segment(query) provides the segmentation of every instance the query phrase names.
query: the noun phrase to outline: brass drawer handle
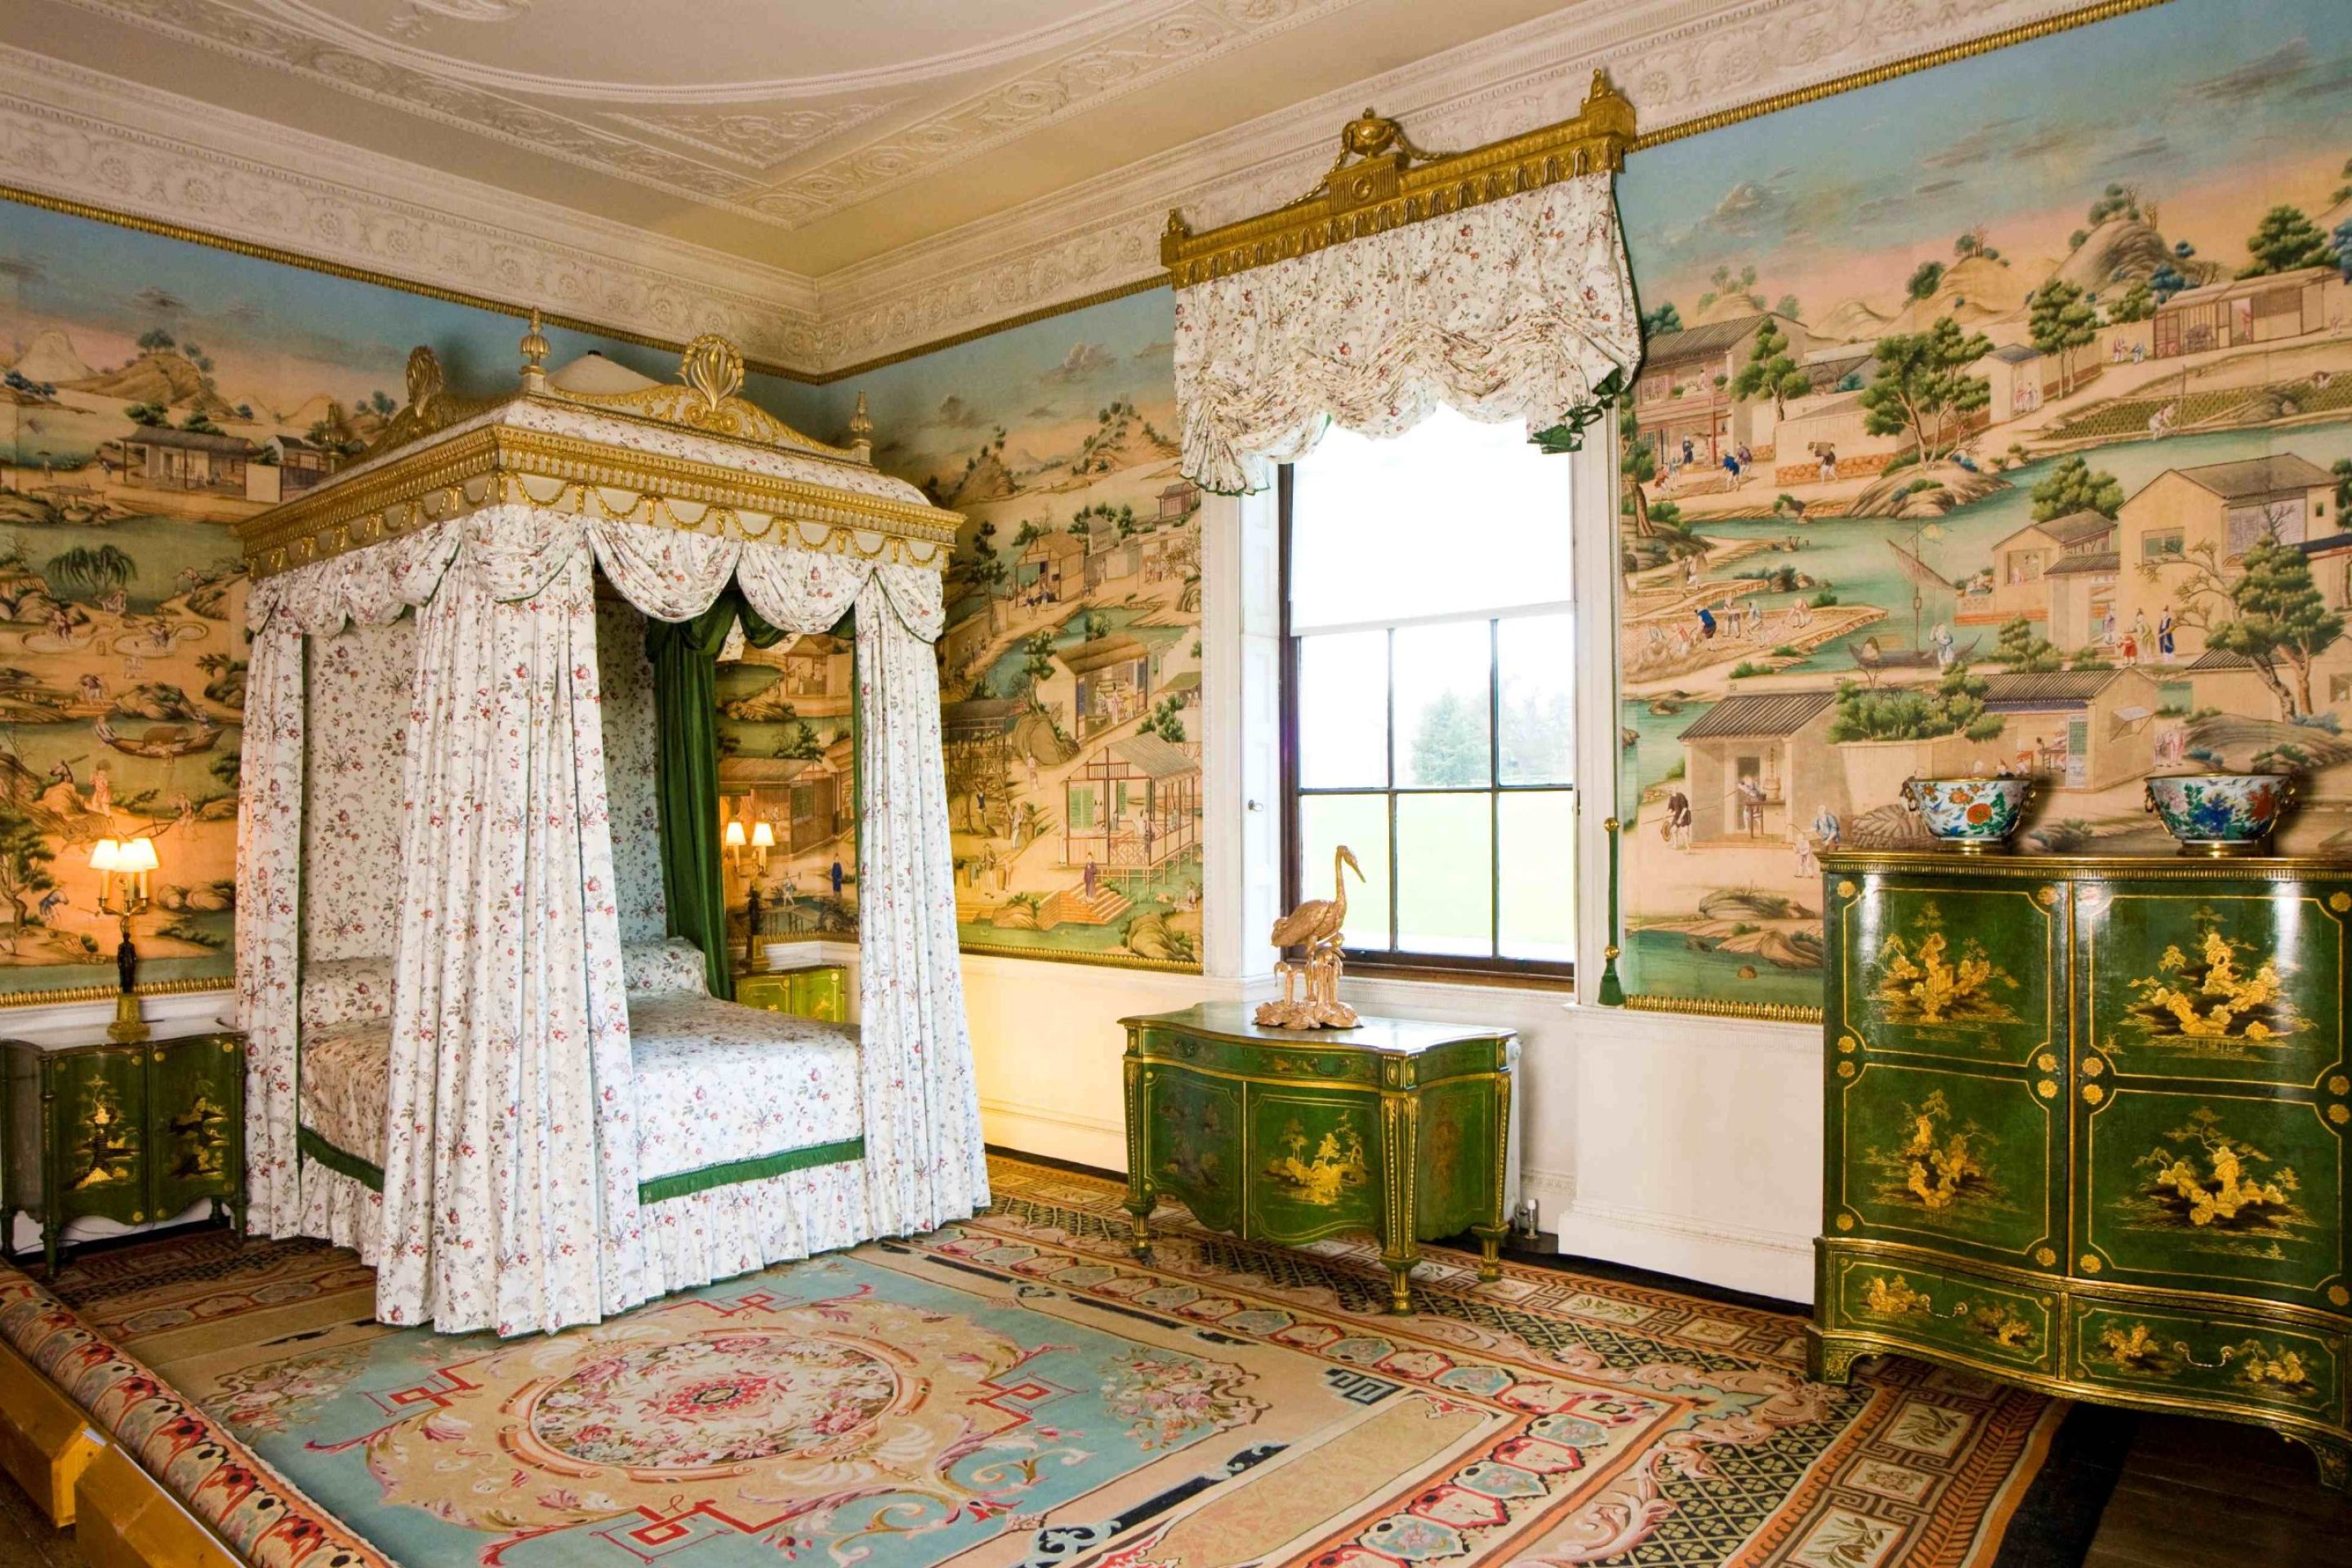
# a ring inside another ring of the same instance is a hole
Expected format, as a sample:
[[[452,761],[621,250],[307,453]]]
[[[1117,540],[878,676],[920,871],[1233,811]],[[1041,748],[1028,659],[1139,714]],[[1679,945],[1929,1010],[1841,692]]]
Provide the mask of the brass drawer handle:
[[[2101,1103],[2105,1097],[2104,1089],[2095,1082],[2083,1085],[2081,1091],[2081,1099],[2087,1104],[2095,1106]]]

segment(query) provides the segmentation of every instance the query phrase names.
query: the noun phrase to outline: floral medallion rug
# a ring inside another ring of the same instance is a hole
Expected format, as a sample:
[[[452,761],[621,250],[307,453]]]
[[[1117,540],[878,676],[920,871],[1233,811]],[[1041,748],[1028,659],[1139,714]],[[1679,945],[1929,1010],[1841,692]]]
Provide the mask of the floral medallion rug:
[[[1481,1285],[1472,1258],[1440,1250],[1416,1275],[1416,1314],[1384,1314],[1385,1280],[1370,1243],[1276,1249],[1195,1230],[1168,1209],[1150,1260],[1129,1258],[1115,1184],[998,1160],[996,1210],[934,1235],[818,1258],[666,1299],[595,1327],[505,1342],[373,1324],[369,1274],[346,1251],[304,1243],[236,1245],[215,1232],[94,1256],[60,1277],[58,1294],[230,1427],[314,1499],[409,1568],[773,1568],[777,1563],[992,1568],[1357,1568],[1623,1563],[1822,1568],[1954,1568],[1990,1562],[2065,1408],[2034,1395],[1898,1360],[1840,1390],[1804,1381],[1800,1319],[1562,1271],[1516,1267]]]

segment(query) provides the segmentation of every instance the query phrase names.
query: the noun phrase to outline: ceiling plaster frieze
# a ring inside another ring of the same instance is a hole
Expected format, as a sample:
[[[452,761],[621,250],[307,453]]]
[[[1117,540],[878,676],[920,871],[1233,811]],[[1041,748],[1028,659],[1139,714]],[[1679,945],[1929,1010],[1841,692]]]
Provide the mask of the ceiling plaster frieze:
[[[752,360],[770,364],[812,363],[817,345],[815,289],[806,279],[546,204],[145,88],[128,92],[121,80],[21,50],[0,48],[0,183],[53,198],[419,285],[597,322],[624,333],[680,343],[708,331],[730,336]]]
[[[1327,168],[1334,129],[1368,103],[1405,121],[1424,146],[1467,147],[1574,115],[1597,66],[1633,100],[1643,128],[1670,126],[2082,9],[2084,0],[1648,0],[1586,3],[1319,97],[814,279],[633,229],[17,51],[0,51],[0,179],[50,195],[446,289],[546,307],[637,334],[682,340],[704,330],[728,333],[754,359],[820,377],[1155,278],[1160,231],[1172,205],[1206,228],[1297,197]],[[1228,10],[1284,6],[1293,0],[1215,0]],[[80,4],[197,5],[205,0],[78,0]]]

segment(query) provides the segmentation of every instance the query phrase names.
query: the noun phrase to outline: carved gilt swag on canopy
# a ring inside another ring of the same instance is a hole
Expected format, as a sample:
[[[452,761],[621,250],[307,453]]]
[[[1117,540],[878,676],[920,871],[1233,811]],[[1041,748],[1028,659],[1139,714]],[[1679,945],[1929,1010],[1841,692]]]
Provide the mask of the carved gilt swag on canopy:
[[[960,980],[934,655],[956,518],[869,465],[862,406],[850,449],[814,442],[740,397],[740,355],[716,337],[690,345],[675,384],[656,384],[601,362],[549,374],[535,321],[515,393],[484,404],[455,398],[428,349],[411,355],[408,401],[367,455],[302,496],[237,526],[255,580],[239,816],[237,991],[248,1047],[247,1145],[251,1221],[266,1236],[314,1235],[354,1245],[377,1269],[377,1315],[388,1321],[512,1333],[594,1321],[657,1294],[788,1256],[814,1224],[788,1179],[754,1184],[733,1232],[681,1228],[639,1198],[634,1085],[603,752],[593,577],[656,622],[696,621],[731,590],[774,629],[822,633],[856,607],[863,1158],[847,1165],[830,1233],[853,1238],[924,1231],[987,1205],[987,1184]],[[304,836],[310,711],[305,643],[415,616],[402,786],[401,874],[381,1196],[309,1152],[298,1133],[303,988]]]
[[[1172,210],[1161,249],[1175,290],[1174,374],[1183,420],[1183,474],[1206,489],[1231,494],[1265,488],[1272,465],[1306,455],[1329,420],[1373,437],[1402,434],[1442,403],[1485,422],[1517,418],[1553,446],[1570,446],[1629,384],[1641,354],[1638,313],[1613,196],[1613,179],[1634,136],[1633,107],[1600,75],[1576,119],[1463,153],[1426,154],[1392,121],[1367,113],[1342,131],[1340,154],[1321,184],[1288,206],[1198,235]]]

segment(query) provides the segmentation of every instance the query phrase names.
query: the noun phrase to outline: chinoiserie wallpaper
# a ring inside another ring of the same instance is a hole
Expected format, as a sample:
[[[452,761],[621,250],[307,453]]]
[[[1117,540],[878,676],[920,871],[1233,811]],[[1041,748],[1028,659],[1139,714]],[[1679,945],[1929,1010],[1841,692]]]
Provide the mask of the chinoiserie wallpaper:
[[[2027,771],[2047,781],[2026,847],[2168,854],[2175,846],[2141,809],[2143,780],[2159,770],[2282,768],[2306,775],[2305,803],[2283,847],[2345,849],[2352,829],[2352,10],[2335,0],[2180,1],[1636,153],[1619,190],[1648,331],[1645,364],[1622,416],[1622,749],[1627,989],[1662,998],[1818,1005],[1822,973],[1820,848],[1903,844],[1916,831],[1897,796],[1906,776]]]
[[[113,984],[114,921],[100,911],[88,851],[99,837],[144,836],[156,840],[155,910],[138,923],[143,980],[226,980],[232,962],[236,774],[246,662],[242,573],[229,524],[303,490],[358,450],[396,406],[410,347],[430,342],[467,395],[511,386],[520,325],[512,319],[31,207],[0,202],[0,994]],[[666,378],[676,356],[551,331],[555,363],[593,348]],[[352,881],[379,861],[380,844],[313,837]],[[376,951],[369,910],[354,906],[330,948]],[[351,669],[327,689],[360,692],[375,672]]]
[[[1158,289],[1019,328],[824,388],[807,423],[837,437],[862,390],[875,425],[880,468],[922,485],[940,503],[967,515],[948,586],[948,626],[940,644],[944,738],[960,928],[966,949],[1109,963],[1194,966],[1200,962],[1202,694],[1199,494],[1177,475],[1170,294]],[[831,871],[855,858],[827,841],[823,827],[831,780],[848,766],[846,646],[830,653],[822,638],[751,654],[763,669],[722,673],[720,701],[740,740],[720,764],[722,789],[754,767],[778,773],[781,784],[814,776],[811,798],[795,798],[793,845],[804,843],[802,808],[817,814],[806,843],[785,865],[796,918],[810,923],[847,918]]]

